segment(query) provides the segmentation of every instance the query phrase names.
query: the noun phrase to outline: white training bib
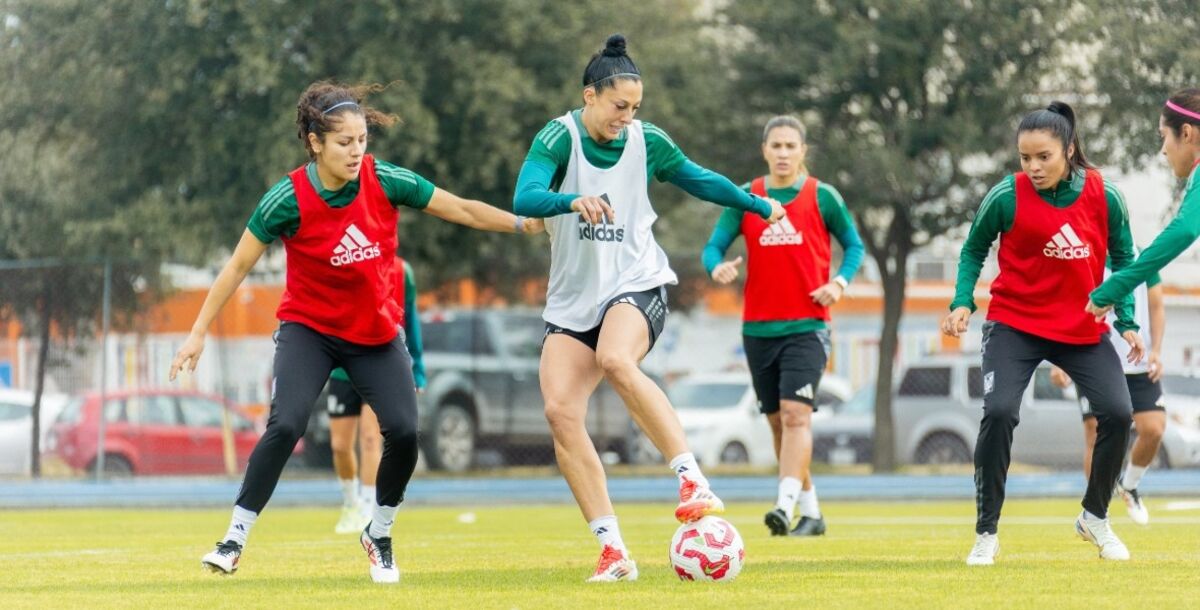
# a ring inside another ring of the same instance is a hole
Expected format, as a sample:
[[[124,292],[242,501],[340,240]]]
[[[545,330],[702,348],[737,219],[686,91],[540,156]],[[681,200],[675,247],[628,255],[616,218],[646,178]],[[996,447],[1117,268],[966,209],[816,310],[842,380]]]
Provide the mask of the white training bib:
[[[1109,338],[1121,359],[1125,374],[1137,374],[1149,372],[1148,360],[1145,355],[1140,363],[1128,363],[1127,358],[1131,348],[1116,330],[1116,319],[1115,308],[1108,313],[1107,322],[1113,330],[1109,333]],[[1134,320],[1140,327],[1139,333],[1148,354],[1151,345],[1149,307],[1148,298],[1148,286],[1143,282],[1133,292],[1135,301]],[[1105,272],[1105,280],[1112,275],[1112,270],[1106,267]],[[1139,254],[1135,248],[1135,257]]]
[[[583,332],[600,325],[604,304],[619,294],[644,290],[678,282],[664,252],[654,239],[651,227],[657,218],[648,195],[647,155],[642,123],[635,120],[626,129],[627,140],[621,157],[613,167],[606,169],[597,168],[588,162],[583,151],[581,137],[572,114],[568,113],[556,120],[566,126],[571,138],[571,155],[559,192],[606,198],[615,212],[616,220],[593,225],[574,212],[546,219],[546,228],[551,240],[551,266],[544,319],[549,323],[571,330]]]

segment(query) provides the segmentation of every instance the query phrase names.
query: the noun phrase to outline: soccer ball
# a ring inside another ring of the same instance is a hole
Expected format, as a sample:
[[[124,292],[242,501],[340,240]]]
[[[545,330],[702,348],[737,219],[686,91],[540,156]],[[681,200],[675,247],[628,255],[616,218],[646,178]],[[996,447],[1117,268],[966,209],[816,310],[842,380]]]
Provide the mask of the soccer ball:
[[[681,580],[726,582],[735,579],[744,564],[745,552],[743,540],[732,524],[718,517],[706,516],[697,521],[681,525],[673,536],[669,549],[669,557],[675,571]]]

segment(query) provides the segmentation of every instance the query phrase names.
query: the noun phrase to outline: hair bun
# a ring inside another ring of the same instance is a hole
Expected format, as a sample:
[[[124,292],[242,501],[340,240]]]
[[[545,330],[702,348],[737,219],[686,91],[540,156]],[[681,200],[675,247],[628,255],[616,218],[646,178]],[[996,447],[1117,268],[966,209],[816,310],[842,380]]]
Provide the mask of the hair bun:
[[[627,55],[626,44],[626,38],[621,34],[613,34],[606,40],[605,49],[601,52],[603,56],[611,57],[621,57]]]

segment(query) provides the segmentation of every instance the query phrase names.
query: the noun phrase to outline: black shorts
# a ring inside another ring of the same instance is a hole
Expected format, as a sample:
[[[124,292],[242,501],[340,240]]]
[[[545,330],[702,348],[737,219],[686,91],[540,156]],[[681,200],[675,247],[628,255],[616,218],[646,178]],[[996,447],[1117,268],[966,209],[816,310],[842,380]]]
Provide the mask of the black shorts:
[[[603,309],[602,319],[609,309],[615,305],[625,303],[633,305],[639,309],[645,318],[648,326],[649,344],[648,351],[653,348],[665,325],[665,318],[668,311],[665,285],[640,292],[630,292],[619,294],[608,302]],[[561,327],[547,322],[544,338],[552,334],[562,334],[575,338],[595,351],[597,346],[602,324],[586,331],[577,331]]]
[[[743,336],[744,347],[761,413],[770,414],[779,412],[781,399],[795,400],[811,406],[816,411],[815,398],[830,352],[830,333],[827,329],[812,332],[793,334],[780,337],[765,337]]]
[[[1134,414],[1155,411],[1166,411],[1163,400],[1163,390],[1160,382],[1151,381],[1148,373],[1126,374],[1126,381],[1131,397]],[[1094,417],[1087,399],[1080,397],[1081,414],[1084,419]]]
[[[360,417],[364,401],[349,381],[331,378],[328,385],[329,392],[327,404],[327,413],[330,418],[351,417]]]

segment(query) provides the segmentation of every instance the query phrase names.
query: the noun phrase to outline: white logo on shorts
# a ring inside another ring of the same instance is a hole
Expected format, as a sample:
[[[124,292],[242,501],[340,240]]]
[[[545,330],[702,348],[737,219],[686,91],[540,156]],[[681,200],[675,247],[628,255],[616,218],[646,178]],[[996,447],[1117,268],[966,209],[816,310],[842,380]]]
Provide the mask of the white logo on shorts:
[[[808,384],[795,392],[798,397],[805,398],[812,400],[814,396],[813,389],[811,384]]]
[[[984,395],[989,394],[993,391],[994,387],[994,371],[985,374],[984,379]]]

